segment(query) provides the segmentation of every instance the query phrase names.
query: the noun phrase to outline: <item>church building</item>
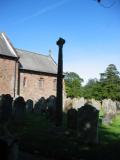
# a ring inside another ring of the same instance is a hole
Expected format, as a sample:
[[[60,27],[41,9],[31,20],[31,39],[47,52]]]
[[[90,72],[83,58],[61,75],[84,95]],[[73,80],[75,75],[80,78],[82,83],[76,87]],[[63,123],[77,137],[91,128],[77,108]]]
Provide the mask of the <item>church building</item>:
[[[20,49],[15,48],[12,44],[8,38],[5,33],[0,33],[0,95],[3,94],[9,94],[14,97],[18,96],[23,96],[26,100],[28,99],[37,100],[41,97],[45,97],[46,98],[50,96],[51,95],[56,95],[57,72],[57,65],[51,55],[44,55]]]

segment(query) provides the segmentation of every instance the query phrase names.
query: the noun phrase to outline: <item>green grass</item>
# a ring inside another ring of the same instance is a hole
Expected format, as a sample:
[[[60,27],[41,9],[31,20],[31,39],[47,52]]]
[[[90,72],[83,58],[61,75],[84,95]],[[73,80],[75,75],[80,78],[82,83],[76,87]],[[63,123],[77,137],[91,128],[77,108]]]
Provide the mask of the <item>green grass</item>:
[[[41,154],[48,156],[60,156],[67,155],[68,158],[68,150],[71,151],[71,155],[76,153],[75,152],[76,145],[73,145],[73,141],[69,141],[66,136],[67,135],[56,134],[54,127],[55,129],[55,127],[52,122],[49,121],[49,119],[47,119],[45,115],[41,115],[36,113],[32,114],[26,114],[24,121],[21,124],[13,123],[13,121],[9,124],[9,128],[12,133],[15,134],[16,137],[18,137],[20,149],[25,151],[33,153],[38,152]],[[65,130],[65,129],[63,125],[62,129]],[[64,123],[65,125],[65,121],[64,119]],[[62,147],[62,151],[61,149]]]
[[[45,115],[40,116],[42,115],[35,113],[29,113],[28,115],[27,113],[22,123],[17,124],[12,121],[9,124],[9,128],[12,133],[18,138],[20,149],[29,152],[34,153],[38,153],[41,155],[49,157],[54,157],[57,159],[62,159],[63,157],[67,159],[77,159],[81,158],[81,155],[84,159],[86,156],[88,157],[95,152],[96,154],[100,152],[104,155],[104,152],[108,153],[112,151],[117,145],[119,148],[120,142],[120,115],[116,116],[112,122],[109,126],[100,126],[99,129],[99,144],[91,146],[82,145],[80,140],[76,133],[74,131],[73,134],[67,135],[66,136],[65,131],[67,131],[66,124],[66,118],[65,114],[63,119],[64,119],[63,123],[62,130],[58,128],[58,132],[55,126],[47,119]]]
[[[100,133],[100,137],[101,143],[111,143],[115,141],[120,141],[120,115],[118,115],[113,119],[111,124],[107,126],[104,126],[102,125],[99,130],[100,130],[99,135]]]
[[[105,114],[104,108],[101,108],[99,112],[99,117],[103,117]]]

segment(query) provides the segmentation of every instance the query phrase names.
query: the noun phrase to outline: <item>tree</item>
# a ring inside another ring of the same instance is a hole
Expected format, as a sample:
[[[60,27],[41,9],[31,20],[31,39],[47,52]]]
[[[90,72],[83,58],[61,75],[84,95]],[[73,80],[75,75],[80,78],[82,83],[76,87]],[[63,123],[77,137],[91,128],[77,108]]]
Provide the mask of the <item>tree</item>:
[[[83,79],[80,78],[76,73],[72,72],[68,73],[68,71],[65,75],[66,90],[68,98],[69,97],[75,97],[82,96],[89,99],[93,98],[99,100],[106,99],[104,98],[109,98],[113,100],[120,100],[120,74],[115,65],[113,64],[109,64],[105,71],[105,72],[100,74],[100,78],[98,81],[95,77],[95,79],[89,79],[88,83],[83,87],[82,88],[81,84],[83,80]]]
[[[96,79],[89,79],[88,83],[83,87],[83,95],[82,96],[89,99],[93,98],[99,100],[103,99],[102,98],[102,90],[100,82],[95,78]]]
[[[105,71],[105,72],[100,74],[100,80],[94,79],[90,79],[86,85],[84,86],[83,91],[83,97],[88,98],[94,98],[98,100],[101,100],[105,98],[109,98],[113,100],[120,100],[120,80],[119,73],[115,65],[113,64],[109,64]]]
[[[81,94],[81,84],[83,81],[83,79],[79,77],[80,76],[76,73],[72,72],[66,72],[65,75],[65,79],[64,77],[65,82],[65,86],[67,95],[67,97],[79,97]]]
[[[104,73],[101,73],[100,81],[103,91],[103,97],[106,98],[110,98],[114,100],[120,100],[120,78],[119,76],[120,74],[117,69],[115,65],[113,64],[109,64]]]
[[[114,64],[112,64],[108,65],[108,67],[106,69],[105,73],[101,73],[101,79],[104,80],[108,80],[110,81],[113,80],[111,81],[118,80],[120,79],[119,76],[120,73],[119,72]]]

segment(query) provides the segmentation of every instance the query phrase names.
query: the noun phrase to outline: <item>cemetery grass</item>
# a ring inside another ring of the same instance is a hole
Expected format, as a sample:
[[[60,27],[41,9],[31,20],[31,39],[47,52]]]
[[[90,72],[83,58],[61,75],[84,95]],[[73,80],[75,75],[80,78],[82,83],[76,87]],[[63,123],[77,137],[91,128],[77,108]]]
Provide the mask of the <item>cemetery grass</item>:
[[[55,127],[51,121],[47,118],[46,119],[46,115],[41,115],[38,113],[27,113],[25,116],[23,121],[19,123],[17,121],[17,123],[12,120],[9,122],[8,126],[10,131],[17,137],[19,144],[19,148],[24,151],[30,153],[34,154],[39,157],[41,155],[46,157],[50,157],[56,159],[91,159],[89,158],[96,159],[117,159],[117,153],[119,158],[120,158],[120,150],[119,152],[120,146],[120,115],[117,115],[113,120],[111,124],[107,126],[99,125],[99,140],[98,144],[90,145],[92,144],[81,144],[81,142],[76,132],[73,131],[72,133],[67,130],[66,125],[66,115],[64,115],[64,119],[62,129],[59,129]]]
[[[99,129],[100,130],[100,134],[99,132],[100,136],[100,140],[103,144],[107,144],[115,142],[120,140],[120,115],[118,115],[114,118],[113,119],[109,125],[101,125]]]

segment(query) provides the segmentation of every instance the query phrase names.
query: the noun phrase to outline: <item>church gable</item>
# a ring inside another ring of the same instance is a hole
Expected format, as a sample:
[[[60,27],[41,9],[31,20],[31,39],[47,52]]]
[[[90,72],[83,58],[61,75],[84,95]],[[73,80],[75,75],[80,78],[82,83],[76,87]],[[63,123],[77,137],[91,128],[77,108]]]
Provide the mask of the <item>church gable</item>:
[[[11,43],[5,33],[0,33],[0,56],[5,56],[13,58],[17,58],[17,56],[16,51]]]
[[[19,59],[20,67],[19,65],[20,69],[20,70],[24,70],[33,71],[44,73],[53,74],[57,74],[57,65],[53,59],[50,55],[48,56],[49,55],[44,55],[37,53],[32,52],[20,49],[15,49],[12,44],[8,38],[5,33],[0,33],[0,57],[2,57],[10,59],[17,59],[15,60]]]
[[[56,95],[56,91],[55,87],[56,87],[57,69],[57,65],[51,56],[45,55],[40,54],[24,50],[14,48],[13,46],[5,34],[6,33],[0,33],[0,94],[11,94],[15,98],[18,94],[19,95],[23,96],[26,100],[30,98],[34,100],[36,100],[40,98],[41,97],[48,97],[51,95]]]

